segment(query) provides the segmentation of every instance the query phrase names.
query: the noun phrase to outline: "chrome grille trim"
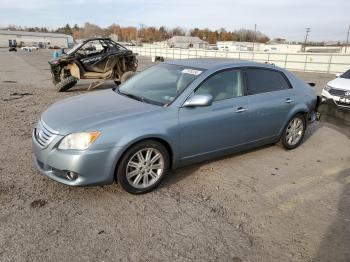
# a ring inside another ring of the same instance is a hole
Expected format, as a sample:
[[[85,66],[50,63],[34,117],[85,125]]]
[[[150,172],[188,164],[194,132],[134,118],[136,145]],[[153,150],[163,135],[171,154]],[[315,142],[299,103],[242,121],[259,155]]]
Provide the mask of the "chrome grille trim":
[[[36,140],[38,143],[42,148],[46,148],[56,137],[59,133],[46,125],[42,120],[39,120],[38,124],[34,131],[35,136]]]
[[[336,96],[343,97],[347,91],[348,90],[344,90],[333,88],[332,88],[328,91],[331,95]]]

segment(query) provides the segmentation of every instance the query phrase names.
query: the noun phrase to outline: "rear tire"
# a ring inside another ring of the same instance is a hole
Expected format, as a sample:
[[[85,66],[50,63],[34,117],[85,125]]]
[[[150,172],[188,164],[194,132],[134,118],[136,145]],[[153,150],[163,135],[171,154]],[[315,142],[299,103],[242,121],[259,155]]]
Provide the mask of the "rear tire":
[[[124,73],[121,78],[121,83],[123,83],[135,75],[136,73],[132,71],[128,71]]]
[[[63,92],[68,90],[74,86],[77,82],[77,78],[73,77],[75,76],[70,76],[66,78],[65,78],[61,81],[56,84],[56,87],[59,92]]]
[[[137,143],[126,151],[120,160],[116,171],[117,171],[116,175],[117,181],[127,192],[134,194],[143,194],[151,191],[158,186],[161,181],[167,173],[170,165],[169,154],[166,148],[160,143],[154,140],[148,140]]]
[[[301,143],[305,134],[306,128],[306,121],[305,117],[301,114],[297,114],[289,121],[283,132],[280,142],[283,147],[288,150],[291,150],[299,146]]]

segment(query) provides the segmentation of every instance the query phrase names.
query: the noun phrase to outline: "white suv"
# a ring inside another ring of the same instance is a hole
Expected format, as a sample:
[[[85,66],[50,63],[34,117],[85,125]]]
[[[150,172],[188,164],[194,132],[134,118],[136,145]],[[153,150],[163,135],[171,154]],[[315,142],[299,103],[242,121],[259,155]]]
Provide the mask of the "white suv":
[[[326,87],[323,88],[322,93],[322,100],[331,99],[339,106],[344,107],[350,107],[350,69],[335,79],[327,83]]]

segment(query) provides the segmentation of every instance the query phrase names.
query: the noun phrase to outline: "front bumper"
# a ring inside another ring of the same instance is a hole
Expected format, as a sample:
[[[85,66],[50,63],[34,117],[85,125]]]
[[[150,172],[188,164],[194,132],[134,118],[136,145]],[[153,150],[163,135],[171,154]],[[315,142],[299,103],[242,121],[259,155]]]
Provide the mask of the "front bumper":
[[[335,96],[330,94],[330,93],[323,89],[321,94],[322,98],[322,102],[323,102],[330,99],[331,100],[333,100],[336,105],[340,107],[350,109],[350,98],[348,96],[346,97]]]
[[[335,96],[333,96],[324,89],[323,89],[321,93],[322,98],[322,102],[328,99],[334,99],[332,100],[336,99],[339,99],[339,97]]]
[[[83,151],[71,150],[61,150],[57,149],[57,143],[64,137],[59,135],[45,148],[43,148],[38,144],[33,131],[32,136],[32,155],[34,163],[38,170],[44,175],[56,181],[67,185],[76,186],[88,186],[109,184],[113,182],[115,166],[121,154],[121,147],[116,147],[103,150],[87,150]],[[77,179],[70,180],[66,177],[66,173],[70,171],[78,175]]]

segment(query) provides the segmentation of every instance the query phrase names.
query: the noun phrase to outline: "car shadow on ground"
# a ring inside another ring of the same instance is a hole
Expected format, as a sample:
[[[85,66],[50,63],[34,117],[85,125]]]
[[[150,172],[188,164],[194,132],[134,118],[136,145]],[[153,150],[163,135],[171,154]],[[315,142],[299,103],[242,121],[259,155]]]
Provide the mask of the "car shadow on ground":
[[[246,150],[239,152],[219,157],[214,158],[210,160],[205,161],[193,164],[183,167],[177,169],[171,170],[169,174],[167,175],[159,186],[159,188],[171,186],[171,185],[176,184],[180,181],[191,175],[201,168],[203,166],[217,161],[228,160],[235,157],[252,152],[261,151],[269,147],[274,146],[278,146],[269,144],[257,148]]]
[[[328,116],[324,116],[320,121],[322,125],[326,126],[337,131],[342,134],[350,138],[350,126],[341,120],[333,117]]]
[[[304,137],[302,143],[301,141],[301,146],[313,135],[317,132],[318,129],[322,127],[322,124],[317,121],[313,123],[307,125],[307,129],[306,129]]]
[[[256,148],[245,150],[239,152],[226,155],[202,162],[176,169],[171,171],[169,175],[165,177],[163,181],[159,187],[169,186],[177,183],[188,176],[192,174],[203,166],[210,163],[218,161],[225,160],[249,153],[258,151],[263,150],[269,147],[275,146],[279,146],[282,150],[286,150],[281,146],[279,145],[279,141],[275,144],[269,144],[261,146]],[[300,146],[302,146],[322,125],[316,122],[312,124],[308,127],[306,131],[302,142]]]
[[[333,101],[327,100],[326,101],[321,103],[318,108],[318,112],[320,113],[320,122],[325,123],[328,127],[332,128],[349,137],[350,137],[350,108],[342,107],[336,105]]]
[[[340,194],[336,215],[332,224],[328,228],[322,239],[321,243],[315,256],[312,261],[317,262],[325,261],[329,262],[336,261],[350,261],[350,168],[346,168],[348,169],[343,170],[337,174],[337,181],[343,185],[343,190],[341,196]]]

